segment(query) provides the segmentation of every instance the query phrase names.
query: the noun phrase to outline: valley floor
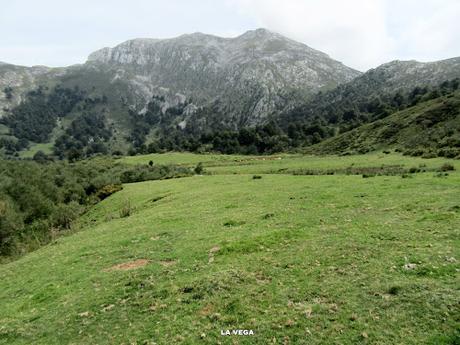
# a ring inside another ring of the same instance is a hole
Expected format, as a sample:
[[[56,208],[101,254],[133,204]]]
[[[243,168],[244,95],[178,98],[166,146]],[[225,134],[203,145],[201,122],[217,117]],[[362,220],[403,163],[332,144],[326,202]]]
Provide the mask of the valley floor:
[[[80,231],[12,262],[0,266],[0,344],[365,344],[456,344],[459,340],[459,298],[460,162],[379,154],[339,157],[314,157],[291,155],[256,157],[178,154],[122,158],[124,162],[161,164],[176,163],[193,166],[202,161],[208,174],[186,178],[128,184],[122,190],[97,205],[79,220]],[[363,178],[355,168],[413,167],[419,172],[407,175],[379,175]],[[221,336],[221,330],[253,329],[253,336]],[[447,162],[457,170],[440,173],[434,171]],[[317,175],[322,171],[334,175]]]

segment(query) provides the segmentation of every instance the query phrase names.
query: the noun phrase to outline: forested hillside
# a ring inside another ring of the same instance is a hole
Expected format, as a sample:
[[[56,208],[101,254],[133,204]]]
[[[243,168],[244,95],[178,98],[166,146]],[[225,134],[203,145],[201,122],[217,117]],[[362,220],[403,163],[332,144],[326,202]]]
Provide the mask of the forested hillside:
[[[206,117],[199,110],[193,118],[198,123],[182,128],[173,123],[161,119],[157,100],[153,101],[144,116],[136,118],[141,128],[147,129],[152,122],[157,125],[159,139],[147,145],[144,136],[138,136],[138,144],[136,152],[147,153],[176,150],[183,150],[199,152],[212,151],[224,153],[234,153],[253,154],[281,152],[311,146],[332,137],[338,136],[360,126],[371,123],[374,130],[377,128],[386,133],[397,130],[393,124],[389,129],[385,120],[389,115],[398,122],[402,110],[408,109],[422,118],[427,105],[434,103],[443,103],[447,98],[449,105],[439,109],[429,117],[439,130],[437,135],[444,138],[441,144],[436,136],[429,136],[419,143],[420,149],[442,148],[457,152],[458,142],[448,139],[456,136],[458,118],[458,105],[455,101],[460,79],[452,79],[435,86],[418,86],[407,92],[400,91],[381,97],[372,96],[355,99],[355,93],[341,96],[341,102],[331,104],[327,95],[318,95],[313,102],[308,104],[307,108],[297,108],[272,119],[263,125],[235,130],[220,128],[216,121],[203,130],[199,123],[206,118],[207,124],[212,118],[212,109],[200,110],[207,113]],[[362,145],[357,152],[362,153],[370,151],[375,147],[384,145],[391,146],[397,142],[382,141],[380,145]],[[405,132],[406,137],[404,141],[408,143],[416,141],[419,133],[414,125],[414,130]],[[342,152],[344,148],[335,148],[331,146],[327,153]],[[177,106],[174,111],[179,114],[185,109]],[[411,154],[419,154],[415,151],[407,152]],[[403,144],[401,148],[412,147]],[[438,151],[434,150],[432,154],[436,155]],[[323,147],[327,146],[328,140]],[[443,155],[443,151],[438,154]]]
[[[442,96],[422,101],[416,105],[394,113],[386,117],[364,125],[325,141],[311,148],[311,152],[322,153],[346,153],[350,154],[363,153],[375,150],[395,149],[409,155],[418,156],[429,158],[438,156],[451,158],[460,157],[460,91],[447,93]]]

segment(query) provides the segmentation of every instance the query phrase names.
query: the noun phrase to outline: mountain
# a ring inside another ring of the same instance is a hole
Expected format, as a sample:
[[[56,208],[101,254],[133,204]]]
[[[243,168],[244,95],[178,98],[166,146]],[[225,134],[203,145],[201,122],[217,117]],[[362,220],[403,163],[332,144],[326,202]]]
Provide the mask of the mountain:
[[[410,61],[401,61],[397,60],[382,65],[365,73],[362,77],[355,80],[355,83],[371,78],[370,75],[378,75],[382,81],[381,87],[378,91],[381,93],[400,89],[404,90],[408,90],[418,86],[435,85],[443,81],[460,77],[460,57],[432,62],[419,62],[414,60]]]
[[[211,126],[208,122],[217,127],[238,128],[262,123],[288,105],[311,97],[320,90],[327,90],[349,81],[362,74],[305,45],[264,29],[258,29],[233,38],[225,38],[199,33],[190,34],[170,39],[136,39],[125,42],[113,48],[104,48],[91,54],[85,64],[61,68],[15,66],[10,64],[0,65],[0,115],[12,130],[10,134],[20,139],[19,132],[29,141],[58,139],[82,112],[102,112],[107,126],[113,127],[109,150],[126,150],[131,145],[138,146],[144,142],[146,136],[154,137],[156,124],[146,123],[142,117],[153,107],[158,107],[162,125],[187,127],[188,120],[195,115],[191,122],[203,130]],[[37,94],[33,102],[20,111],[28,114],[16,116],[17,108],[28,99],[31,91],[35,92],[39,87],[49,106],[58,98],[65,103],[71,98],[72,110],[67,106],[47,115],[48,123],[44,126],[34,113],[44,117],[46,105],[42,103],[40,112],[36,112]],[[106,100],[94,108],[95,100]],[[44,129],[44,133],[26,134]],[[61,124],[51,130],[53,122]],[[60,87],[56,96],[55,87]],[[17,121],[7,120],[16,117]]]
[[[424,63],[413,61],[394,61],[370,70],[350,82],[342,84],[331,90],[320,92],[310,99],[297,106],[282,112],[276,120],[282,128],[295,142],[295,146],[306,146],[317,143],[323,140],[384,118],[394,113],[413,106],[421,102],[436,98],[458,89],[460,74],[460,57],[434,62]]]
[[[330,58],[326,55],[305,45],[264,29],[258,29],[234,38],[224,38],[198,33],[163,40],[151,39],[138,39],[125,42],[113,48],[105,48],[90,55],[86,64],[110,71],[114,77],[127,79],[148,102],[153,95],[179,94],[188,99],[192,99],[198,106],[211,102],[217,102],[228,117],[245,117],[244,125],[257,123],[285,103],[284,96],[293,91],[306,96],[315,94],[318,90],[331,88],[351,80],[360,73]]]
[[[291,93],[303,96],[309,96],[322,89],[327,89],[351,80],[360,73],[330,58],[325,54],[300,43],[264,29],[258,29],[234,38],[225,38],[199,33],[190,34],[171,39],[136,39],[125,42],[113,48],[104,48],[91,54],[84,65],[67,69],[64,73],[66,79],[75,78],[75,70],[79,74],[90,74],[86,84],[79,87],[88,88],[92,82],[91,74],[104,75],[105,83],[112,84],[122,79],[135,100],[131,105],[140,111],[154,95],[170,98],[190,99],[198,106],[214,102],[219,103],[219,108],[230,117],[244,117],[243,124],[255,124],[286,103],[285,97]],[[13,67],[6,77],[0,70],[0,87],[24,85],[34,87],[38,78],[36,67],[30,69]],[[44,74],[50,70],[39,69]]]
[[[0,145],[10,154],[24,149],[35,143],[49,143],[48,149],[54,147],[59,157],[72,156],[76,158],[100,152],[138,152],[181,149],[190,150],[222,150],[226,152],[247,152],[271,152],[289,147],[307,146],[382,118],[415,104],[443,82],[460,76],[460,58],[428,63],[412,61],[394,61],[363,73],[356,71],[305,45],[264,29],[258,29],[233,38],[225,38],[199,33],[189,34],[170,39],[133,39],[112,48],[104,48],[91,54],[84,64],[60,68],[14,66],[9,64],[0,64]],[[239,131],[249,129],[250,133]]]
[[[343,123],[347,125],[354,125],[374,119],[365,117],[372,111],[368,108],[378,107],[383,102],[401,102],[397,98],[412,92],[414,97],[421,96],[430,87],[435,87],[445,81],[460,78],[460,57],[445,60],[425,63],[414,61],[395,61],[387,63],[366,72],[360,76],[331,90],[320,92],[313,98],[305,102],[293,110],[283,114],[284,122],[288,123],[298,120],[317,118],[333,123]]]

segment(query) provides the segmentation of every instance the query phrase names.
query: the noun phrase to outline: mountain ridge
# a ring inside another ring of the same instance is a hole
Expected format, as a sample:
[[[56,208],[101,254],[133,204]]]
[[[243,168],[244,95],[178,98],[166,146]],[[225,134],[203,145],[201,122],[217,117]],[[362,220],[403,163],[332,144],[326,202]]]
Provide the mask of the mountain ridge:
[[[50,84],[57,83],[60,74],[67,85],[73,84],[90,90],[98,81],[94,78],[105,78],[105,84],[124,83],[123,89],[130,104],[137,112],[141,112],[153,96],[166,97],[171,104],[178,94],[185,96],[188,102],[193,102],[197,106],[219,104],[220,109],[229,116],[229,124],[235,120],[249,126],[259,123],[285,105],[294,98],[289,94],[294,93],[298,99],[309,97],[321,89],[328,89],[353,79],[362,73],[344,65],[321,52],[279,34],[263,29],[256,29],[233,38],[226,38],[200,33],[186,34],[173,38],[164,39],[144,38],[125,41],[112,48],[106,47],[91,53],[84,64],[60,68],[45,69],[49,74]],[[37,71],[37,67],[21,67],[20,72],[15,66],[2,66],[2,70],[17,69],[16,81],[14,87],[18,89],[7,108],[18,105],[25,93],[42,81],[34,79],[31,72]],[[0,88],[10,87],[9,79],[0,69]],[[0,96],[0,108],[5,108],[6,100]],[[23,84],[19,81],[27,75]],[[4,111],[0,110],[0,116],[5,115]]]
[[[281,127],[280,138],[291,129],[302,133],[297,140],[295,135],[288,139],[298,143],[311,144],[389,114],[399,108],[395,101],[412,102],[444,81],[460,77],[460,57],[431,62],[394,60],[363,73],[351,68],[321,52],[306,45],[265,29],[247,31],[239,36],[227,38],[198,32],[165,39],[139,38],[126,41],[115,46],[102,48],[90,54],[84,64],[58,68],[39,66],[29,67],[0,64],[0,119],[10,127],[0,128],[7,139],[23,139],[35,142],[37,138],[50,140],[53,145],[59,140],[59,147],[71,146],[73,134],[69,127],[90,126],[92,115],[100,128],[99,134],[106,142],[95,150],[107,145],[109,152],[145,151],[146,146],[165,139],[164,147],[184,149],[181,143],[190,139],[184,148],[193,150],[201,143],[195,139],[207,133],[237,132],[245,128],[262,127],[274,120]],[[97,138],[82,136],[81,147],[94,143]],[[257,150],[276,149],[277,145],[260,142]],[[35,133],[43,122],[39,117],[46,115],[48,119],[42,133]],[[226,137],[216,146],[228,148],[233,145]],[[267,126],[268,132],[275,133],[274,128]],[[412,98],[410,92],[421,93]]]
[[[153,95],[158,94],[158,88],[171,90],[173,94],[180,93],[198,101],[199,105],[218,100],[227,114],[237,117],[250,112],[249,117],[253,119],[252,124],[259,122],[283,102],[281,94],[290,89],[300,91],[306,98],[321,89],[334,87],[361,74],[324,54],[305,45],[264,29],[257,29],[233,38],[227,38],[199,33],[187,34],[168,39],[136,39],[126,41],[112,48],[104,48],[89,55],[87,65],[110,70],[116,74],[122,74],[132,82],[142,84],[137,90],[144,90],[143,97],[148,101]],[[247,89],[253,89],[249,96]],[[259,92],[257,98],[252,97]],[[236,105],[234,99],[239,99]]]

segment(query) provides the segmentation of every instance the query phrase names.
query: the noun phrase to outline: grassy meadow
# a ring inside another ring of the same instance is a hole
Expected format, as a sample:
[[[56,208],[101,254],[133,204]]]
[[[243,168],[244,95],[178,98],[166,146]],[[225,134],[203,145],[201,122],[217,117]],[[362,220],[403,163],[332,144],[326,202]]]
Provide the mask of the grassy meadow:
[[[121,158],[121,162],[136,164],[178,164],[191,167],[202,161],[206,172],[193,177],[125,184],[123,189],[98,204],[78,220],[72,233],[15,261],[0,265],[0,344],[377,344],[459,344],[459,302],[460,162],[438,158],[426,159],[379,153],[360,156],[315,156],[287,155],[256,157],[172,153]],[[255,331],[253,336],[221,336],[221,330],[248,329]],[[446,163],[455,167],[454,171],[436,171]],[[397,175],[395,167],[405,170]]]
[[[327,174],[327,172],[346,173],[346,169],[361,168],[371,168],[400,167],[405,169],[416,168],[431,170],[435,170],[447,163],[453,165],[456,169],[460,169],[460,161],[452,159],[438,158],[424,159],[419,157],[403,156],[399,154],[386,154],[382,152],[369,153],[371,154],[361,155],[337,156],[338,155],[321,156],[294,154],[281,154],[269,156],[253,156],[231,155],[180,153],[153,154],[127,157],[122,157],[121,162],[128,164],[147,164],[151,161],[155,164],[177,164],[192,167],[201,162],[209,174],[288,174],[297,173],[302,174],[303,169],[314,174]]]

